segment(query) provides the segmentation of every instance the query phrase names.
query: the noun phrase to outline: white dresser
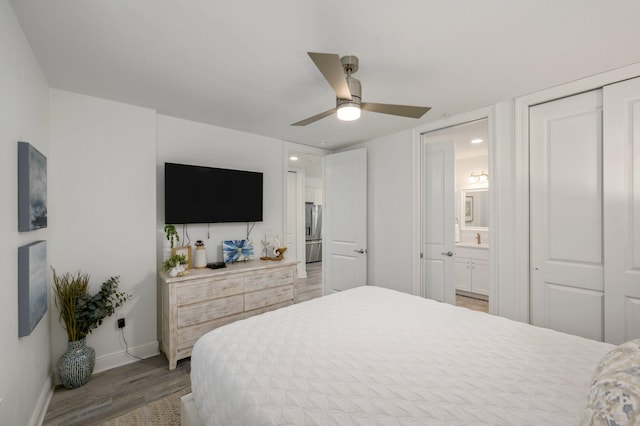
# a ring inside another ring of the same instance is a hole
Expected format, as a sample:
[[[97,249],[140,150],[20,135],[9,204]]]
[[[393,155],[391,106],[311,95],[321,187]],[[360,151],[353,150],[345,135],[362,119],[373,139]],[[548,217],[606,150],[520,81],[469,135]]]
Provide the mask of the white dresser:
[[[196,340],[207,332],[226,324],[255,315],[289,305],[297,302],[297,261],[269,261],[253,260],[246,262],[239,262],[220,269],[191,269],[188,276],[171,278],[165,273],[159,273],[162,290],[162,349],[169,361],[169,370],[174,369],[178,360],[189,357]]]
[[[462,243],[455,246],[454,271],[455,290],[485,296],[489,296],[489,279],[488,256],[488,245],[475,245]]]

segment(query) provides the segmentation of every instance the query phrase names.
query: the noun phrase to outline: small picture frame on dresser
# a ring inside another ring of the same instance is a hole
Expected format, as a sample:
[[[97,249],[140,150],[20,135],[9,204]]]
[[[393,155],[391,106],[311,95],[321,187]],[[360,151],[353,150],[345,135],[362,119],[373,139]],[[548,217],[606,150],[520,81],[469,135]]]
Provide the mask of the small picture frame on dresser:
[[[184,255],[187,260],[187,264],[185,265],[185,269],[191,269],[192,265],[191,254],[191,246],[183,246],[181,247],[174,247],[172,250],[172,255]]]

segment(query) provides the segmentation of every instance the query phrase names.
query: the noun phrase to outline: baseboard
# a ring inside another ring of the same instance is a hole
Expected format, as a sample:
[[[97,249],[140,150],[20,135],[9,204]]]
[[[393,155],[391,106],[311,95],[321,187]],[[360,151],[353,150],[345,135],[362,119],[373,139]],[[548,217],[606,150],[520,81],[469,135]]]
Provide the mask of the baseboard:
[[[138,361],[137,359],[127,354],[125,350],[116,352],[98,357],[97,356],[94,370],[94,374],[134,362]],[[129,348],[129,353],[139,358],[148,358],[159,354],[159,349],[158,342],[156,341],[143,345]]]
[[[50,402],[53,395],[54,389],[54,378],[51,373],[47,378],[44,384],[35,407],[34,408],[31,418],[29,422],[29,426],[37,426],[42,425]]]

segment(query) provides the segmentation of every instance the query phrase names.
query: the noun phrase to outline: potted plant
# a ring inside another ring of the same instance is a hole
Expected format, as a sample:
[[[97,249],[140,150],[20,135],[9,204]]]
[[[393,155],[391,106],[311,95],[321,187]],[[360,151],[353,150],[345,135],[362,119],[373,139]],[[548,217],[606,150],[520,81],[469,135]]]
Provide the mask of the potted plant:
[[[164,271],[168,273],[170,277],[174,277],[181,273],[185,272],[183,267],[182,269],[182,265],[186,265],[188,261],[185,255],[176,255],[171,256],[163,262],[162,266]]]
[[[166,239],[171,242],[170,243],[171,248],[174,248],[174,241],[179,241],[179,237],[175,227],[174,225],[166,225],[165,224],[164,229],[166,235]]]
[[[115,276],[110,278],[102,284],[100,290],[95,294],[89,294],[89,275],[79,271],[75,274],[66,273],[60,276],[53,269],[53,287],[56,305],[60,312],[59,319],[67,334],[68,340],[68,351],[61,356],[58,362],[58,372],[61,380],[66,388],[77,388],[86,383],[91,375],[95,364],[95,353],[94,349],[86,345],[86,336],[103,323],[104,318],[111,316],[115,310],[131,297],[129,294],[117,291],[119,277]]]

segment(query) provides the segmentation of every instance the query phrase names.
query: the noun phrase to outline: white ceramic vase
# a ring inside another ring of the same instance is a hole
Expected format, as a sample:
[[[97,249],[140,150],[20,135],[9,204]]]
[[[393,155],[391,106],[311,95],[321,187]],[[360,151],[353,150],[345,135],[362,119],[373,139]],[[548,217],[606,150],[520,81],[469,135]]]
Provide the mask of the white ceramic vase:
[[[198,246],[195,251],[195,255],[194,262],[193,264],[194,268],[205,268],[207,265],[207,261],[206,250],[204,246]]]

